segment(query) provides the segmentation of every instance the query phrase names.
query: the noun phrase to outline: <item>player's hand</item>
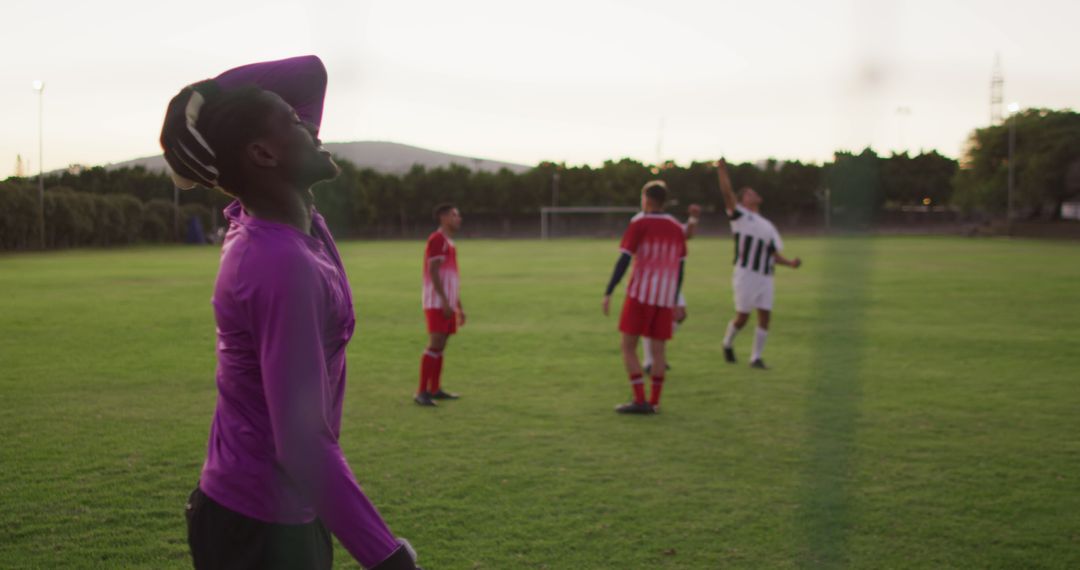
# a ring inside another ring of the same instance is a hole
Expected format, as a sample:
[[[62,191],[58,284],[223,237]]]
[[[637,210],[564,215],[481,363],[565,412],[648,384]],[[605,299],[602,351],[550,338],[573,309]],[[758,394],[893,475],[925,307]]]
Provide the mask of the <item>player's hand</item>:
[[[796,258],[792,260],[792,268],[797,269],[802,265],[801,259],[797,257]]]
[[[701,212],[702,210],[700,205],[696,204],[691,204],[688,208],[688,215],[691,217],[700,217]]]
[[[611,298],[610,295],[604,295],[602,303],[602,311],[605,316],[609,315],[610,302]]]
[[[715,166],[719,172],[727,174],[727,165],[725,159],[721,158],[715,162]]]
[[[676,306],[673,310],[673,316],[674,320],[678,323],[682,323],[687,317],[686,308],[681,306]]]
[[[399,546],[387,559],[372,567],[372,570],[423,570],[416,564],[417,556],[416,552],[411,545],[406,539],[398,537],[396,540]]]
[[[444,301],[443,303],[442,312],[444,318],[449,319],[453,318],[455,313],[454,309],[449,306],[449,304]]]
[[[465,325],[466,321],[466,315],[464,311],[459,308],[456,314],[457,316],[457,326],[461,327]]]

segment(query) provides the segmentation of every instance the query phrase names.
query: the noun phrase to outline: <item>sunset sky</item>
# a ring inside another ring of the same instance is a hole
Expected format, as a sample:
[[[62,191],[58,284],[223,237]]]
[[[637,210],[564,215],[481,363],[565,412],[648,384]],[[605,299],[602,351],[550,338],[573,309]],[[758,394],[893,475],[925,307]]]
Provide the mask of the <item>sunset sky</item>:
[[[969,132],[990,122],[989,89],[995,54],[1000,54],[1006,99],[1027,107],[1076,108],[1080,103],[1079,2],[1039,1],[1024,3],[957,1],[686,2],[592,1],[587,2],[247,1],[142,2],[118,0],[77,3],[40,0],[4,4],[5,32],[0,38],[4,64],[0,80],[0,179],[14,173],[17,153],[37,167],[37,98],[31,82],[44,80],[45,170],[77,163],[96,165],[154,154],[165,104],[183,85],[249,62],[312,53],[322,56],[331,74],[322,135],[326,141],[387,140],[455,153],[528,164],[548,160],[593,164],[626,156],[653,163],[658,157],[683,162],[723,155],[736,160],[780,159],[827,160],[834,150],[872,146],[879,151],[934,149],[958,157]]]

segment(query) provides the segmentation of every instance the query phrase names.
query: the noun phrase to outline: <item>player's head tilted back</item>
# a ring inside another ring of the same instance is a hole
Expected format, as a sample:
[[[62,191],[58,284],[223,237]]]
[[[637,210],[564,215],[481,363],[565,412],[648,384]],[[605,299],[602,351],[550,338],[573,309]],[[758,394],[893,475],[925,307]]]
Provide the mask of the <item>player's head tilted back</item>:
[[[459,230],[462,222],[462,218],[458,209],[454,204],[447,203],[443,203],[436,206],[433,210],[433,217],[435,222],[439,224],[440,228],[446,229],[452,232]]]
[[[747,186],[740,189],[738,193],[739,203],[744,207],[756,211],[760,206],[763,201],[762,197],[752,188]]]
[[[661,180],[654,180],[648,182],[643,186],[641,194],[641,207],[643,211],[651,212],[663,210],[667,197],[667,187],[665,182]]]
[[[162,132],[162,144],[166,152],[166,158],[174,172],[207,186],[216,186],[243,200],[260,199],[257,193],[271,187],[287,187],[300,192],[308,190],[315,183],[335,177],[339,171],[328,152],[322,148],[317,126],[301,120],[294,109],[277,94],[256,86],[247,86],[224,92],[214,90],[203,95],[194,124],[190,120],[190,111],[184,120],[176,119],[171,107],[182,104],[183,91],[171,104]],[[198,133],[195,141],[174,134]],[[201,151],[202,155],[195,161],[191,156]]]

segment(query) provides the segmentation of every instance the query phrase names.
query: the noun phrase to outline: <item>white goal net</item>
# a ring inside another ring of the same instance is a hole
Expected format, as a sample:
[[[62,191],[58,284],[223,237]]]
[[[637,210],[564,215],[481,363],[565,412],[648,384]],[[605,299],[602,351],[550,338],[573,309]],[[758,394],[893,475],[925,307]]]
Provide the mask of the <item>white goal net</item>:
[[[597,206],[586,206],[584,207],[542,207],[540,211],[541,219],[541,238],[565,237],[602,236],[620,235],[625,229],[630,218],[641,210],[635,207]]]

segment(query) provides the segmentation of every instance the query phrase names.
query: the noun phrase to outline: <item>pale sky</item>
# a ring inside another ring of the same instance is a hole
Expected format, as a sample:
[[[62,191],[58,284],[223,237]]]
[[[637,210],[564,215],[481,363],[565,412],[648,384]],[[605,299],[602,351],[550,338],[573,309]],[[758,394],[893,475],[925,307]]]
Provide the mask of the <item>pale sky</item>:
[[[1070,1],[729,1],[456,1],[232,0],[164,2],[101,0],[90,2],[35,0],[4,2],[0,86],[0,179],[13,174],[17,153],[38,169],[37,97],[31,81],[44,80],[45,169],[116,162],[157,153],[157,138],[166,103],[183,85],[249,62],[313,53],[324,58],[330,78],[322,135],[326,141],[387,140],[448,152],[528,164],[549,160],[594,164],[626,156],[654,163],[659,141],[662,157],[683,163],[724,155],[737,161],[773,158],[824,161],[837,149],[859,150],[869,144],[879,151],[933,149],[957,157],[970,131],[989,122],[989,88],[995,53],[1001,54],[1006,100],[1025,107],[1080,108],[1080,2]]]

